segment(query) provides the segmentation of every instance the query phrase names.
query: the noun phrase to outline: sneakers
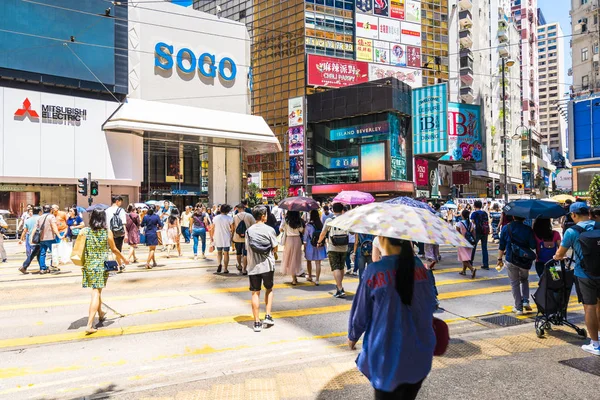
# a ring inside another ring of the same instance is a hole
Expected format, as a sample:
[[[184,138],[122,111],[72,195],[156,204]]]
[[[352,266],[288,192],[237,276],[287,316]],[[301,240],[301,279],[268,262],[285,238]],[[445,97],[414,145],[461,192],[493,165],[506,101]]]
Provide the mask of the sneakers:
[[[261,332],[262,328],[262,323],[260,322],[254,322],[254,324],[253,328],[254,332]]]
[[[6,259],[2,259],[2,263],[7,263],[7,259],[5,258]]]
[[[340,290],[336,290],[336,292],[333,296],[333,297],[338,298],[342,298],[346,297],[346,295],[344,290],[343,288]]]
[[[592,343],[585,345],[581,346],[582,350],[595,355],[600,356],[600,347],[596,347]]]
[[[273,326],[275,323],[273,319],[270,315],[266,315],[264,320],[263,321],[263,326],[267,327],[269,326]]]
[[[533,311],[532,307],[531,307],[529,302],[523,302],[523,307],[525,311],[529,312]]]
[[[516,314],[517,315],[522,315],[524,314],[522,309],[519,309],[515,307],[513,307],[512,312]]]

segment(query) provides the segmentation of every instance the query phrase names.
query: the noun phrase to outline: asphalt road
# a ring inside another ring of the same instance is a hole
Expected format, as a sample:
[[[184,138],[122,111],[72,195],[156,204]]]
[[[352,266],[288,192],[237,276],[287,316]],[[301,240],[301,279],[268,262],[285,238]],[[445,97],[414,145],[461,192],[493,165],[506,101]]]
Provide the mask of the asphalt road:
[[[82,289],[79,268],[71,265],[63,266],[60,275],[21,275],[16,269],[23,256],[16,243],[6,243],[10,262],[0,266],[0,399],[59,399],[112,397],[122,399],[160,398],[185,399],[371,399],[371,386],[352,363],[358,353],[346,349],[347,318],[358,279],[347,276],[344,285],[349,296],[345,299],[331,298],[335,288],[326,264],[319,288],[307,283],[292,288],[289,277],[276,276],[274,309],[275,326],[260,333],[252,332],[247,276],[215,274],[215,259],[193,261],[189,256],[167,259],[160,253],[159,267],[149,271],[133,264],[125,273],[110,278],[102,297],[109,316],[97,334],[84,336],[90,290]],[[459,267],[454,248],[442,248],[443,259],[436,272],[442,310],[436,315],[449,323],[453,340],[448,354],[436,359],[419,399],[519,398],[598,399],[597,381],[600,376],[600,358],[590,357],[578,348],[585,342],[570,331],[555,330],[545,339],[537,339],[533,332],[532,315],[514,318],[510,312],[512,301],[507,275],[494,271],[479,271],[475,280],[458,275]],[[573,319],[582,326],[581,306],[572,301]],[[491,260],[495,259],[496,248],[491,246]],[[533,293],[537,278],[531,275]],[[183,252],[188,255],[192,252],[187,244]]]

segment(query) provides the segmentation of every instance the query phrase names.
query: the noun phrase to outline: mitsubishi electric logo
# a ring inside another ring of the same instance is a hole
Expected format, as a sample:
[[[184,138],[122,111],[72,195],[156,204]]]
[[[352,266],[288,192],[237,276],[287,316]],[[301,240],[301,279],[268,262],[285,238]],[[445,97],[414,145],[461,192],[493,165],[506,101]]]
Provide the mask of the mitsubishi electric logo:
[[[39,116],[37,112],[31,108],[31,103],[28,98],[26,98],[23,103],[23,108],[19,108],[15,113],[15,119],[24,120],[27,116],[31,120],[36,122],[39,118]]]
[[[42,114],[41,118],[43,123],[62,125],[80,126],[82,121],[87,120],[87,110],[71,107],[66,107],[55,105],[42,104]],[[40,115],[32,108],[32,104],[27,97],[23,102],[23,106],[16,111],[14,115],[15,119],[21,121],[28,117],[31,122],[39,122]]]

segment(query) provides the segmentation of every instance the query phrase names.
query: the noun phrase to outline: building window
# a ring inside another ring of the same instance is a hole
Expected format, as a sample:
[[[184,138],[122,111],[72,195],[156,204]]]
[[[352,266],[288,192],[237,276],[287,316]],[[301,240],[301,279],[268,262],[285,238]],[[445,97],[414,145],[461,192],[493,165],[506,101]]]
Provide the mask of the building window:
[[[556,50],[557,46],[555,45],[554,46],[550,46],[549,45],[548,50]]]
[[[599,46],[597,42],[596,44],[594,44],[593,48],[593,52],[594,54],[598,54],[599,50]]]
[[[545,45],[546,42],[543,40],[538,42],[538,46],[542,46]]]
[[[581,0],[581,5],[584,5],[588,3],[588,0]]]
[[[586,47],[581,49],[581,61],[583,62],[588,60],[588,48]]]
[[[557,33],[555,32],[549,32],[548,34],[548,38],[552,37],[556,37]]]

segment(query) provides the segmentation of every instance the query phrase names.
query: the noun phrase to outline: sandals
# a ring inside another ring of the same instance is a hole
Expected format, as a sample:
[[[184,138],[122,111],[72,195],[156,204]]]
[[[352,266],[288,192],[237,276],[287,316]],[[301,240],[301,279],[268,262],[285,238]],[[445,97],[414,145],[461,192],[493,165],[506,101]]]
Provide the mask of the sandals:
[[[150,264],[146,264],[145,267],[147,269],[152,269],[152,265],[151,267]]]
[[[93,328],[89,329],[85,329],[87,330],[85,331],[86,335],[90,335],[95,333],[99,331],[97,330],[99,329]]]
[[[291,284],[292,286],[296,286],[298,283],[297,279],[296,281],[292,281]]]
[[[471,278],[474,279],[476,275],[476,271],[477,271],[474,267],[473,269]]]
[[[106,320],[106,316],[107,312],[105,312],[101,314],[99,313],[98,312],[99,316],[98,315],[99,322],[104,322]]]
[[[459,271],[459,275],[466,276],[466,272],[464,271],[460,272]]]

